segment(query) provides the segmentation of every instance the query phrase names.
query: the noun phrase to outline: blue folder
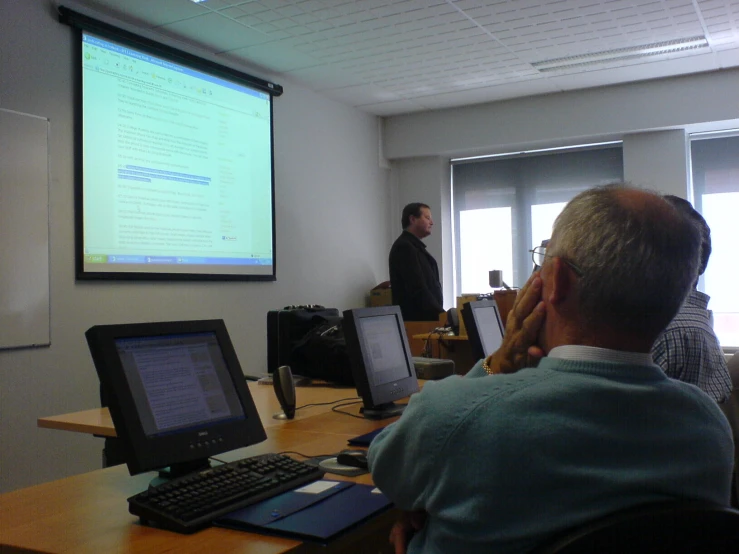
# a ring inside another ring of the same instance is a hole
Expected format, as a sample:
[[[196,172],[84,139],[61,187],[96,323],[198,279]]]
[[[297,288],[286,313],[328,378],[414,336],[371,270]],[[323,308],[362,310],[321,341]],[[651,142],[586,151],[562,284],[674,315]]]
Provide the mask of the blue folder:
[[[352,446],[363,446],[368,447],[376,435],[377,436],[385,427],[381,427],[371,432],[353,438],[348,440],[348,444]]]
[[[300,492],[304,487],[290,491],[256,504],[233,512],[216,520],[215,525],[229,528],[325,542],[392,506],[389,499],[372,486],[352,483],[353,482],[323,480],[324,483],[335,483],[332,487],[317,494]]]

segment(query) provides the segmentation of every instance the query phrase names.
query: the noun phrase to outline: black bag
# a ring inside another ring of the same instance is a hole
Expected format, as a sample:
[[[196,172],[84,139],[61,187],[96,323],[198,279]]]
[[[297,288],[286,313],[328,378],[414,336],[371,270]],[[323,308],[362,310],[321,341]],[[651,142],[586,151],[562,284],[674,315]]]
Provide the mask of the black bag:
[[[293,346],[304,337],[317,323],[313,320],[314,316],[329,317],[339,317],[339,310],[335,308],[328,308],[318,305],[302,305],[298,306],[287,306],[282,309],[269,311],[267,315],[267,368],[269,373],[274,372],[280,365],[290,365]]]
[[[326,380],[340,385],[355,386],[343,331],[341,316],[323,316],[314,314],[312,320],[313,326],[293,347],[291,358],[291,367],[294,374],[316,379]]]

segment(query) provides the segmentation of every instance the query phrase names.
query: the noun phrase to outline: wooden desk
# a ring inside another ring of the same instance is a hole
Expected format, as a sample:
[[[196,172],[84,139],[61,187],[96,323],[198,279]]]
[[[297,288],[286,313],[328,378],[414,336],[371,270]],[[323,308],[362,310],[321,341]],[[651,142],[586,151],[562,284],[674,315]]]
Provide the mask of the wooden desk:
[[[154,474],[130,476],[125,466],[121,465],[0,495],[0,553],[31,552],[88,554],[111,553],[158,553],[199,554],[203,552],[266,554],[289,552],[390,552],[387,537],[395,515],[393,511],[382,514],[326,548],[294,540],[217,528],[209,528],[192,535],[182,535],[140,525],[137,518],[128,513],[126,498],[145,489]],[[346,448],[346,440],[355,434],[328,434],[311,431],[295,431],[285,428],[269,428],[268,439],[260,444],[218,457],[228,460],[266,452],[297,450],[313,456]],[[371,476],[367,474],[354,479],[370,485]],[[329,478],[343,479],[333,475]]]
[[[50,429],[86,433],[107,437],[116,437],[115,429],[109,412],[107,408],[96,408],[72,413],[38,418],[37,423],[38,427]],[[271,386],[261,385],[252,381],[247,384],[264,427],[281,426],[291,421],[274,419],[273,415],[282,411]],[[330,387],[297,387],[296,392],[297,406],[332,402],[346,398],[349,403],[353,398],[359,403],[361,399],[357,396],[355,388],[345,387],[336,388]],[[293,421],[299,421],[320,414],[331,411],[332,405],[322,405],[303,408],[298,410]],[[342,409],[358,414],[361,403],[354,406],[348,406]]]
[[[477,363],[478,359],[473,356],[472,350],[467,336],[461,336],[432,333],[414,335],[413,339],[430,343],[430,357],[452,360],[455,364],[455,372],[459,374],[465,374]]]
[[[108,408],[96,408],[88,410],[55,416],[42,417],[37,419],[37,426],[41,428],[87,433],[107,437],[117,437]]]
[[[247,554],[356,552],[362,554],[392,552],[386,538],[397,513],[392,510],[372,519],[326,547],[293,540],[218,528],[210,528],[192,535],[182,535],[140,525],[137,518],[128,513],[126,498],[145,489],[155,474],[129,475],[126,466],[120,465],[0,495],[0,553],[26,553],[30,552],[92,554],[105,552],[154,554],[169,552],[184,554],[208,552]],[[274,420],[271,415],[280,410],[271,387],[249,383],[268,436],[267,440],[257,445],[223,454],[217,458],[227,461],[268,452],[296,451],[309,456],[324,455],[347,448],[347,439],[386,425],[392,420],[376,421],[354,418],[331,411],[331,406],[317,406],[298,411],[294,420]],[[115,436],[107,410],[97,409],[39,419],[39,425],[47,428]],[[299,388],[298,405],[331,401],[354,396],[355,389]],[[371,476],[367,474],[351,479],[371,485]],[[358,414],[358,405],[341,409]],[[328,478],[347,479],[329,474]]]

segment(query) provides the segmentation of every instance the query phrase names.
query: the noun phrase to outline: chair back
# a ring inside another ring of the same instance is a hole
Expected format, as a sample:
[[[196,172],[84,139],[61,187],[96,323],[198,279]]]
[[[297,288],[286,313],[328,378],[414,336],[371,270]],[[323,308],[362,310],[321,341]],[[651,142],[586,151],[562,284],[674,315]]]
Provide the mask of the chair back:
[[[735,354],[727,362],[729,372],[732,382],[732,391],[728,399],[719,405],[727,419],[732,429],[732,434],[734,441],[735,452],[734,459],[734,467],[732,489],[732,506],[739,509],[739,355]]]
[[[739,390],[739,351],[733,355],[727,360],[727,364],[730,376],[732,381],[733,387],[735,391]]]
[[[662,554],[726,554],[739,552],[739,511],[731,508],[700,501],[676,501],[647,504],[620,511],[567,532],[545,546],[535,549],[532,554],[635,554],[639,553]]]

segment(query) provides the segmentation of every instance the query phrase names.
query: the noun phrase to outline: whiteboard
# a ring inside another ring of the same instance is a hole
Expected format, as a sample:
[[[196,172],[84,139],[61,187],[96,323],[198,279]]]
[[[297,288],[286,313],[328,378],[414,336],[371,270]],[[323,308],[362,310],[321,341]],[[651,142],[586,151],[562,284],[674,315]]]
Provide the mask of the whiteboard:
[[[48,152],[49,122],[46,118],[0,109],[0,349],[50,345],[49,217],[49,175]]]

